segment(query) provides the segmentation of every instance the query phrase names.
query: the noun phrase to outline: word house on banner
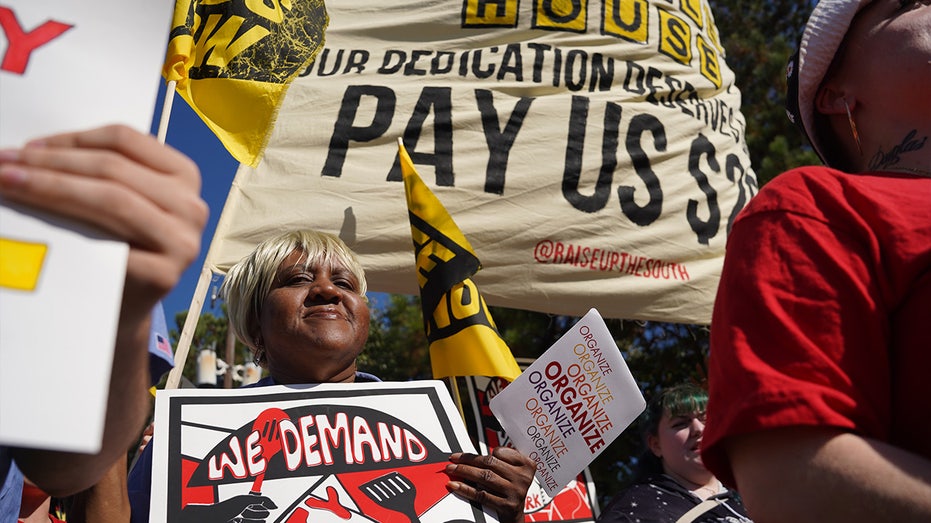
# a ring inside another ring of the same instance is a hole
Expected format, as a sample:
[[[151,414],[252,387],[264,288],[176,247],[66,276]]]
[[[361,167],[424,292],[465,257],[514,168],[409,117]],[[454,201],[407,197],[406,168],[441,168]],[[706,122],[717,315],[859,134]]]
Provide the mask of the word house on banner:
[[[268,511],[266,522],[423,522],[497,522],[496,516],[446,490],[448,456],[454,452],[475,452],[445,386],[439,381],[413,382],[365,384],[324,384],[312,386],[278,386],[231,390],[187,389],[161,390],[157,392],[150,521],[226,521],[230,515]]]
[[[485,268],[474,278],[488,304],[581,317],[593,305],[608,317],[708,324],[730,223],[758,188],[745,143],[739,92],[727,64],[708,0],[573,0],[561,1],[400,0],[387,4],[361,0],[328,3],[329,22],[325,47],[289,88],[263,159],[257,167],[240,166],[205,263],[212,272],[223,272],[262,240],[281,229],[312,227],[339,235],[362,259],[372,291],[417,294],[396,138],[401,137],[417,171],[453,217]]]

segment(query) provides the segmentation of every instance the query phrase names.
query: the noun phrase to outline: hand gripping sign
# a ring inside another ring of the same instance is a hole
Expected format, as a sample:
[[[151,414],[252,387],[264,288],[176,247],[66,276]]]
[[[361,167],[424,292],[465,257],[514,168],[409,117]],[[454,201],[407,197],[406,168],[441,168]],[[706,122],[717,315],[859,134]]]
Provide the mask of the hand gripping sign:
[[[553,496],[566,486],[608,446],[645,409],[645,401],[619,350],[598,311],[593,308],[514,381],[490,400],[490,408],[511,440],[514,447],[537,462],[537,478],[548,496]]]

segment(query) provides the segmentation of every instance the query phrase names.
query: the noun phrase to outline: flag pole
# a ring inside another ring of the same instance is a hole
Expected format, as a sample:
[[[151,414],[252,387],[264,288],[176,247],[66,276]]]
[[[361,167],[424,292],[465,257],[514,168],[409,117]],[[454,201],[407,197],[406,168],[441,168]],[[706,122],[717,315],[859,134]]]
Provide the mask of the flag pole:
[[[448,376],[452,396],[463,423],[466,423],[466,419],[463,406],[461,396],[458,387],[457,380],[457,376]]]
[[[176,389],[179,385],[184,365],[198,320],[203,307],[203,303],[212,275],[211,271],[204,266],[199,278],[174,356],[175,364],[168,376],[165,389]],[[162,106],[157,133],[157,141],[162,144],[166,143],[168,125],[175,95],[176,81],[170,79],[166,86],[166,91]]]
[[[202,310],[204,301],[212,276],[212,272],[205,263],[197,283],[191,303],[178,343],[175,353],[175,365],[168,375],[165,389],[176,389],[179,385],[184,365],[187,358],[192,338]]]
[[[163,101],[162,110],[159,121],[159,125],[157,133],[157,138],[160,144],[164,144],[166,140],[169,121],[175,93],[176,81],[171,80],[167,83],[165,96]]]

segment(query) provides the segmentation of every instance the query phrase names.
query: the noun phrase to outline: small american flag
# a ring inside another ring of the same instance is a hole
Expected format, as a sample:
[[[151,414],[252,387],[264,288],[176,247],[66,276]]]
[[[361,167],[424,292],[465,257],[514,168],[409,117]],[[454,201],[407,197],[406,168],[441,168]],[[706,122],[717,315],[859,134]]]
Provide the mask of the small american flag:
[[[174,365],[173,351],[168,336],[168,330],[163,307],[159,302],[152,311],[148,350],[149,354],[149,365],[151,384],[158,383],[162,375],[170,370]]]
[[[173,354],[171,347],[167,339],[160,334],[156,333],[155,336],[156,344],[156,348],[163,353],[171,357]]]

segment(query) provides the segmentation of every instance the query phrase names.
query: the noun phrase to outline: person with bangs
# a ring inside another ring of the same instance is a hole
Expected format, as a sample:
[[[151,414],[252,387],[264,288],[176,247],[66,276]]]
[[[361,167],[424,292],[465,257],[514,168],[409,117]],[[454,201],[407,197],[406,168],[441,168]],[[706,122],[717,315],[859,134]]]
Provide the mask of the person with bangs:
[[[368,340],[370,319],[365,273],[355,253],[338,236],[313,230],[297,230],[281,233],[262,242],[248,255],[231,267],[222,284],[221,293],[226,300],[232,332],[252,350],[255,362],[268,370],[269,376],[248,387],[296,384],[380,382],[380,378],[357,369],[357,359]],[[515,449],[499,446],[488,455],[451,453],[442,481],[448,491],[480,504],[495,512],[502,523],[518,523],[524,521],[524,502],[535,473],[535,462]],[[265,521],[276,506],[268,497],[252,494],[233,497],[211,505],[187,505],[183,510],[184,521]],[[133,523],[148,522],[152,481],[152,445],[148,445],[130,474],[128,484]]]
[[[637,474],[634,483],[613,497],[598,519],[599,523],[644,522],[667,523],[691,521],[706,523],[723,522],[749,522],[745,509],[736,493],[725,488],[702,462],[699,451],[705,425],[705,411],[708,397],[706,391],[698,386],[690,383],[667,388],[653,398],[639,420],[645,450],[637,460]]]

